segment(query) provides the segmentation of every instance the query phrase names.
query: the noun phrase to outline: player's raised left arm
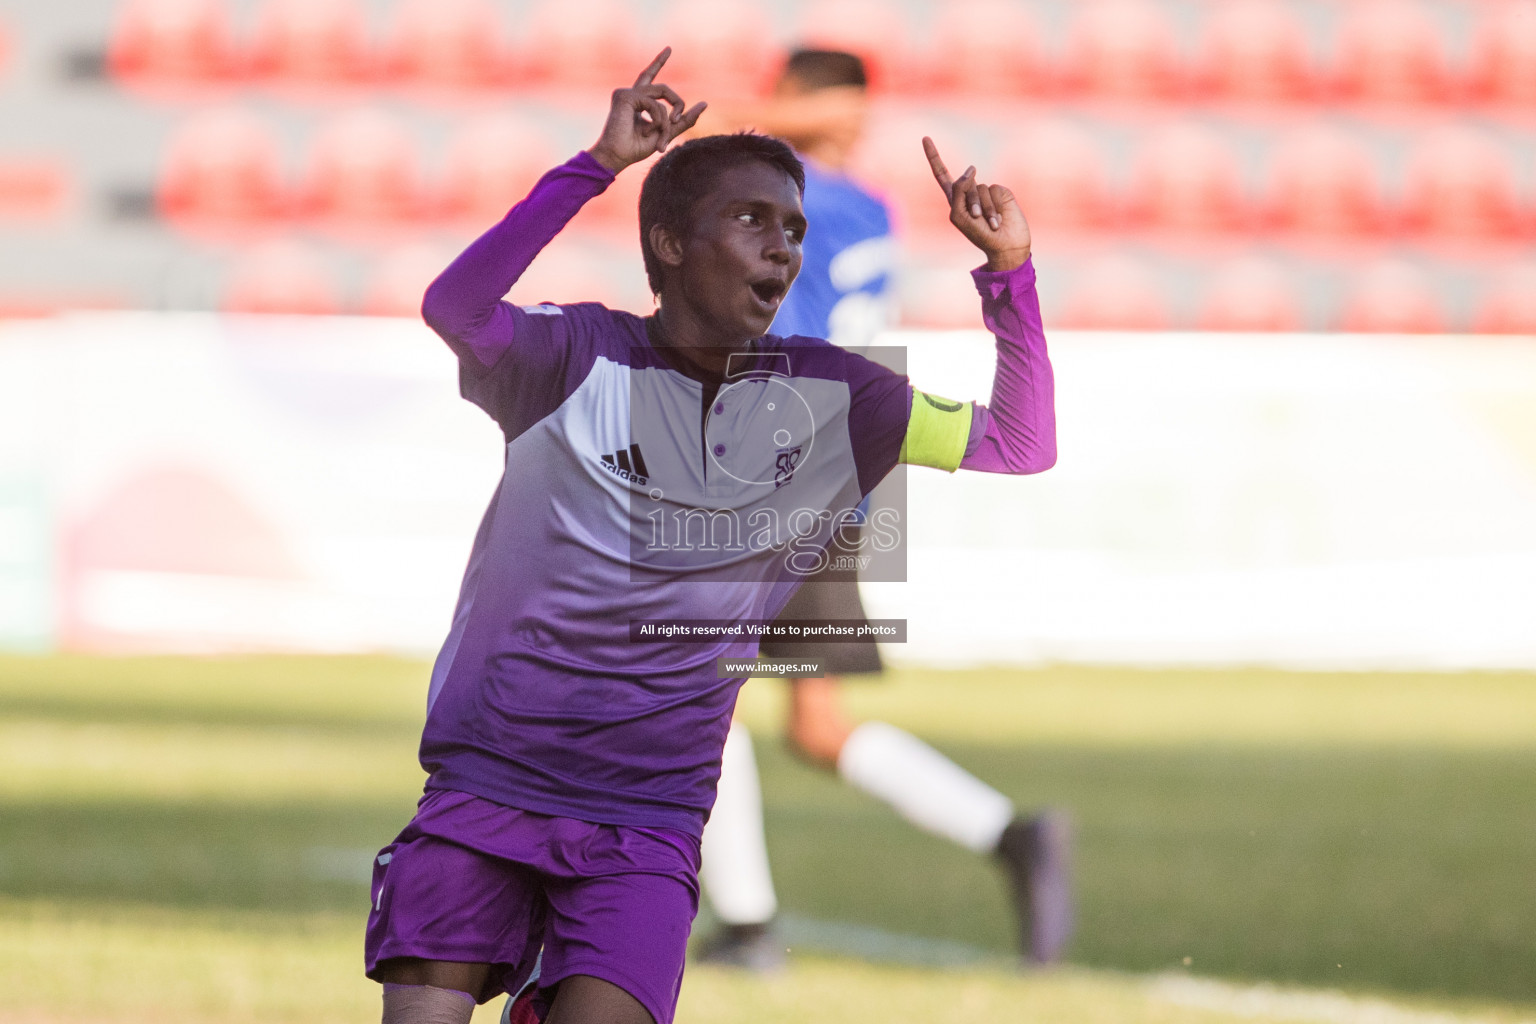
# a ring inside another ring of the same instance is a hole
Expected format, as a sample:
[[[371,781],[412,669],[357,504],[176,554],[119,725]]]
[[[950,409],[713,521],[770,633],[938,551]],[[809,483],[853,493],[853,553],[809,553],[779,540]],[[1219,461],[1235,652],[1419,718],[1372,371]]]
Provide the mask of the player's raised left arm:
[[[952,470],[957,468],[1012,474],[1036,473],[1050,468],[1056,461],[1054,378],[1040,317],[1028,224],[1012,191],[1001,185],[980,183],[972,166],[957,179],[951,176],[931,138],[922,142],[932,171],[950,209],[950,222],[987,257],[984,265],[971,272],[982,299],[983,322],[997,339],[997,363],[989,406],[944,401],[915,390],[902,460]]]

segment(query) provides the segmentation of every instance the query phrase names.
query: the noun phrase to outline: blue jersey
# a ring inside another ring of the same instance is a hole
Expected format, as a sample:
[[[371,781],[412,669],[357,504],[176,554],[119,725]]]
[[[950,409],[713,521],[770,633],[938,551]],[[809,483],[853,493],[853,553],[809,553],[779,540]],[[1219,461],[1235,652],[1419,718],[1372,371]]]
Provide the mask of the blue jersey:
[[[804,243],[802,269],[775,318],[772,330],[778,335],[824,338],[847,348],[865,348],[889,320],[888,309],[894,257],[889,214],[885,204],[847,177],[805,161],[806,182],[803,203],[809,227]]]

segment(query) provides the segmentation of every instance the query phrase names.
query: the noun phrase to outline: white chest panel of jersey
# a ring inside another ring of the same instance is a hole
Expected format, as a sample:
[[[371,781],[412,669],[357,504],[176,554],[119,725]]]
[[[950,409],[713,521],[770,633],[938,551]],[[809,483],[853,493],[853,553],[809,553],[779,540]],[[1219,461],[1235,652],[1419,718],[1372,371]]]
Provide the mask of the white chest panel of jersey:
[[[572,503],[579,502],[594,541],[644,575],[701,574],[715,579],[760,580],[788,549],[821,547],[836,526],[852,517],[861,497],[848,430],[849,390],[844,382],[763,371],[730,378],[705,410],[702,385],[668,368],[633,369],[600,357],[584,382],[556,414],[555,436],[562,436],[573,474],[558,485]]]

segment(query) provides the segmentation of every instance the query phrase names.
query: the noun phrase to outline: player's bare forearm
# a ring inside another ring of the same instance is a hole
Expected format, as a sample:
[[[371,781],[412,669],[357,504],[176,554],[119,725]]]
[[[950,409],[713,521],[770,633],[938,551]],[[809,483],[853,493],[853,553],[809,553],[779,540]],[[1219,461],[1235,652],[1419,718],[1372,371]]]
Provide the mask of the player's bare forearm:
[[[988,270],[999,272],[1011,271],[1023,265],[1031,255],[1031,236],[1027,221],[1012,191],[1002,185],[979,183],[975,166],[970,167],[957,179],[952,177],[932,140],[925,136],[922,143],[932,171],[950,207],[950,222],[986,256]]]
[[[666,149],[673,140],[694,125],[707,105],[702,102],[688,108],[673,88],[654,80],[672,51],[668,46],[639,75],[631,87],[614,90],[608,116],[598,140],[588,151],[595,160],[616,175],[629,166]]]

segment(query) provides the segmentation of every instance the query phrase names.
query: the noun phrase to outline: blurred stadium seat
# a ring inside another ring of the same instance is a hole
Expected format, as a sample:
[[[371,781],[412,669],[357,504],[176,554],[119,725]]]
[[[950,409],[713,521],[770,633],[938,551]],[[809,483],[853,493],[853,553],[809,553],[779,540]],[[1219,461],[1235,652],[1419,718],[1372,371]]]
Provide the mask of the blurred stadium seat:
[[[629,85],[661,48],[643,37],[631,5],[618,0],[539,0],[525,18],[519,22],[512,41],[514,79],[524,82],[544,82],[609,91],[616,87]]]
[[[427,90],[479,89],[495,86],[505,78],[508,65],[503,46],[503,28],[500,13],[491,0],[403,0],[395,9],[384,48],[385,77],[394,85]]]
[[[612,268],[576,235],[559,237],[542,251],[511,289],[508,300],[518,304],[600,302],[612,308],[625,308],[625,297],[615,285]],[[633,259],[638,263],[640,257],[636,241]],[[650,313],[650,308],[642,308],[637,312]]]
[[[1419,141],[1410,157],[1407,168],[1402,220],[1409,230],[1436,234],[1480,237],[1508,237],[1518,233],[1522,226],[1513,167],[1506,152],[1486,134],[1457,124],[1434,131]]]
[[[672,0],[665,13],[663,37],[674,51],[662,76],[690,103],[720,96],[755,96],[767,91],[782,64],[783,55],[774,43],[774,23],[758,4],[743,0]]]
[[[1112,219],[1115,207],[1106,174],[1107,160],[1092,132],[1077,123],[1061,119],[1031,121],[1010,132],[997,161],[996,179],[1013,190],[1031,226],[1082,228],[1104,225]],[[923,194],[931,201],[937,199],[930,180]]]
[[[614,180],[604,192],[587,203],[571,222],[580,230],[605,234],[622,239],[638,239],[638,204],[643,181],[657,157],[653,157],[627,169]]]
[[[1131,99],[1144,99],[1175,94],[1182,86],[1182,65],[1177,36],[1165,10],[1153,0],[1090,0],[1080,5],[1069,30],[1063,79],[1070,87],[1085,92]]]
[[[1414,103],[1441,102],[1452,96],[1453,83],[1440,27],[1420,0],[1359,0],[1343,7],[1334,56],[1334,81],[1341,95],[1355,99]]]
[[[1347,332],[1370,333],[1441,333],[1449,328],[1438,298],[1434,281],[1423,271],[1408,263],[1388,259],[1365,269],[1353,281],[1337,318],[1336,329]]]
[[[412,243],[392,250],[384,254],[373,267],[359,312],[363,315],[420,318],[423,295],[427,286],[442,272],[455,255],[431,243]]]
[[[1042,44],[1042,30],[1033,15],[1017,0],[955,0],[944,5],[928,34],[929,46],[926,62],[929,71],[922,77],[936,89],[958,93],[993,96],[1032,93],[1044,89],[1051,80]]]
[[[1214,272],[1196,323],[1201,330],[1245,332],[1288,332],[1301,330],[1304,320],[1299,293],[1295,283],[1283,267],[1263,258],[1251,257],[1223,264]]]
[[[1302,128],[1282,137],[1271,154],[1265,201],[1268,222],[1275,228],[1321,234],[1365,234],[1380,230],[1386,222],[1386,207],[1373,157],[1356,135],[1325,124]]]
[[[883,3],[879,0],[810,0],[802,10],[798,37],[800,45],[848,51],[860,55],[865,61],[873,89],[909,91],[921,87],[920,76],[910,70],[917,64],[911,51],[913,33],[906,21],[912,10],[908,5]]]
[[[241,71],[240,61],[234,40],[230,13],[224,0],[129,0],[122,7],[108,44],[107,65],[111,74],[122,82],[138,85],[182,85],[203,83],[233,77]]]
[[[1479,333],[1536,335],[1536,262],[1527,261],[1502,269],[1480,297],[1473,321],[1473,330]]]
[[[1079,268],[1057,315],[1053,319],[1047,310],[1047,318],[1053,326],[1072,329],[1099,330],[1164,330],[1171,326],[1171,316],[1163,288],[1156,275],[1144,261],[1123,255],[1112,255],[1090,262]]]
[[[1500,103],[1536,105],[1536,0],[1506,0],[1486,5],[1475,31],[1472,52],[1473,86],[1480,99]]]
[[[323,256],[306,246],[290,240],[280,240],[263,244],[243,254],[230,270],[220,306],[223,311],[241,313],[330,315],[339,313],[343,307],[333,270]]]
[[[1216,130],[1190,121],[1159,128],[1144,144],[1134,166],[1129,205],[1132,219],[1141,224],[1168,229],[1195,231],[1221,231],[1238,229],[1246,223],[1247,215],[1241,169],[1228,140]]]
[[[369,81],[377,70],[366,13],[357,0],[266,0],[257,17],[252,56],[254,73],[276,85],[307,90],[354,85]]]
[[[303,186],[303,213],[333,229],[369,231],[396,228],[416,220],[427,212],[426,194],[420,175],[414,141],[403,125],[391,115],[378,110],[364,109],[340,116],[321,128],[311,148]]]
[[[1283,101],[1305,99],[1313,95],[1315,74],[1305,31],[1295,8],[1284,0],[1229,0],[1213,7],[1204,27],[1198,66],[1201,89],[1209,95],[1242,100]]]
[[[72,176],[68,167],[61,159],[50,157],[0,156],[0,220],[17,221],[46,221],[62,215],[71,192]]]
[[[267,229],[287,213],[289,204],[280,144],[265,122],[247,109],[235,108],[204,113],[187,121],[170,140],[156,190],[156,211],[178,229],[195,234],[235,232],[245,233]]]
[[[954,230],[948,223],[948,209],[934,180],[921,145],[924,135],[933,137],[952,174],[957,177],[963,172],[977,147],[938,116],[905,115],[897,117],[879,116],[873,118],[854,156],[851,172],[855,178],[870,185],[893,209],[896,230],[900,233],[947,237]]]
[[[489,227],[525,196],[535,182],[561,160],[544,130],[530,119],[511,115],[494,115],[468,122],[448,144],[442,184],[436,206],[439,216],[481,229]],[[636,173],[630,170],[622,178]]]
[[[975,329],[981,325],[977,293],[969,271],[981,262],[975,250],[957,234],[952,240],[946,239],[909,250],[912,259],[904,262],[896,277],[899,322],[904,327],[942,330]]]

